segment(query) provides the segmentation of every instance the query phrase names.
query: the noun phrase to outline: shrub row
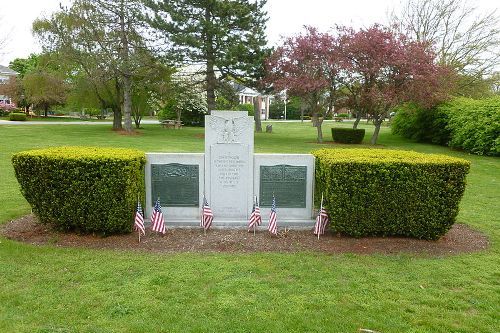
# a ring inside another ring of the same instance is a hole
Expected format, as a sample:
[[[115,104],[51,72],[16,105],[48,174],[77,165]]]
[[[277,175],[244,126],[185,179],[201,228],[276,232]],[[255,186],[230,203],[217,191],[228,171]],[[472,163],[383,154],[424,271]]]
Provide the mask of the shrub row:
[[[406,236],[424,239],[436,239],[445,234],[452,226],[458,213],[460,201],[465,190],[465,178],[470,166],[468,161],[443,155],[424,154],[415,152],[377,149],[323,149],[312,152],[316,157],[316,171],[315,196],[317,206],[323,193],[325,199],[324,204],[330,216],[332,230],[356,237],[380,235],[385,236]]]
[[[396,115],[391,126],[393,133],[422,142],[427,142],[450,146],[456,148],[463,149],[474,154],[483,155],[500,156],[500,97],[477,100],[463,98],[457,98],[430,110],[421,108],[413,104],[406,104],[398,108]]]
[[[399,106],[396,110],[396,115],[393,119],[391,125],[392,132],[407,138],[415,140],[419,142],[423,142],[443,145],[447,145],[450,139],[450,131],[447,127],[449,119],[448,113],[439,108],[425,109],[413,103],[410,103]]]
[[[453,101],[440,107],[440,109],[449,114],[449,121],[447,127],[451,133],[449,144],[451,147],[463,149],[475,154],[482,155],[500,156],[500,97],[481,100],[477,100],[461,98]]]
[[[12,121],[26,121],[27,119],[27,117],[25,113],[10,113],[9,116],[9,120]]]
[[[15,173],[21,188],[22,193],[41,222],[47,224],[51,224],[61,230],[70,230],[85,233],[94,233],[109,234],[130,232],[138,195],[143,196],[144,185],[143,176],[145,161],[145,154],[137,150],[116,148],[76,147],[58,147],[16,153],[12,158]]]
[[[361,143],[363,141],[365,134],[365,129],[340,128],[332,128],[332,133],[333,141],[338,143],[357,144]]]

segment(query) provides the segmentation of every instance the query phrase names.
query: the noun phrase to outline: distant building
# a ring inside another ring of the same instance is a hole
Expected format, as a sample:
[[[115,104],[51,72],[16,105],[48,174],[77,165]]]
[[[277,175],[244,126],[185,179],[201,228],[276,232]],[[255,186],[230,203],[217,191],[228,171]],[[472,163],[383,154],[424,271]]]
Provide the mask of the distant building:
[[[269,119],[269,107],[272,102],[274,97],[270,95],[265,95],[260,93],[256,90],[244,86],[236,83],[231,83],[234,89],[238,95],[240,105],[241,104],[253,104],[257,100],[260,104],[260,113],[261,119],[265,120]]]
[[[11,69],[5,66],[0,65],[0,84],[5,84],[11,77],[15,77],[18,73]],[[10,98],[10,97],[4,95],[0,95],[0,108],[11,109],[16,107],[15,105]]]

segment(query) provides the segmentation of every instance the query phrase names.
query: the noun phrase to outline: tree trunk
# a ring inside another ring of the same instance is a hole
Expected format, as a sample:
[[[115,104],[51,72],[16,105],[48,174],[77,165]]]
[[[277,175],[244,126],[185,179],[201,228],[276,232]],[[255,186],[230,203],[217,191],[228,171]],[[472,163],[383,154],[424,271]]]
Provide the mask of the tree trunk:
[[[319,143],[323,143],[322,126],[323,118],[318,118],[316,126],[317,130],[317,142]]]
[[[301,119],[302,124],[304,120],[304,105],[301,105],[300,111],[301,113],[301,117],[300,115]]]
[[[132,128],[131,109],[132,105],[131,98],[131,80],[129,76],[128,75],[124,75],[123,97],[124,97],[123,101],[123,105],[124,123],[124,129],[128,132],[132,132]]]
[[[46,117],[47,119],[48,115],[48,105],[45,105],[44,108],[44,117]]]
[[[124,124],[124,129],[128,132],[132,132],[132,128],[131,109],[132,105],[131,96],[131,89],[132,83],[129,64],[129,45],[125,23],[125,5],[123,0],[120,3],[120,22],[122,51],[121,58],[123,65],[122,71],[123,87],[123,114],[125,119]]]
[[[216,99],[215,92],[217,81],[215,74],[215,56],[213,36],[213,32],[207,29],[203,32],[205,33],[206,57],[207,62],[206,75],[206,83],[207,103],[208,113],[216,109]],[[208,23],[212,21],[211,8],[207,7],[205,10],[205,21]]]
[[[133,109],[133,113],[132,114],[135,125],[135,128],[138,129],[140,128],[140,126],[142,119],[141,109],[137,108],[137,107]]]
[[[379,134],[382,122],[383,122],[383,119],[375,118],[374,121],[375,129],[370,141],[371,145],[375,145],[378,139]]]
[[[357,127],[361,119],[362,114],[361,111],[357,111],[359,112],[356,112],[356,118],[353,125],[353,129],[357,129]]]
[[[123,128],[122,125],[122,115],[121,110],[119,106],[115,106],[113,109],[113,130],[120,130]]]
[[[254,114],[255,128],[255,132],[261,133],[262,131],[262,127],[260,114],[261,104],[260,106],[261,98],[262,97],[257,97],[259,98],[254,99]]]

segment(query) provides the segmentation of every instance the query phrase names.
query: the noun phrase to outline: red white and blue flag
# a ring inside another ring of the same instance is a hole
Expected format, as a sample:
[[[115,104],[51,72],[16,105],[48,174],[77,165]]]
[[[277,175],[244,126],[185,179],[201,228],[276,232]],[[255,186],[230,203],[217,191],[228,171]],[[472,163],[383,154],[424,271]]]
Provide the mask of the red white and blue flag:
[[[322,195],[320,210],[319,210],[314,229],[314,234],[318,236],[318,240],[320,235],[324,234],[326,227],[329,222],[329,218],[326,210],[323,206],[323,197]]]
[[[269,217],[268,230],[271,234],[276,235],[277,235],[277,220],[276,205],[276,201],[273,193],[273,198],[270,215]]]
[[[210,207],[206,198],[207,197],[204,197],[204,201],[202,209],[201,219],[200,222],[200,226],[204,228],[204,230],[208,230],[211,226],[214,218],[213,213]]]
[[[255,198],[251,215],[250,216],[248,224],[248,230],[249,232],[252,228],[255,229],[255,227],[260,225],[262,223],[262,219],[259,206],[258,203],[256,196]]]
[[[137,203],[136,215],[135,213],[134,228],[136,232],[137,230],[140,234],[145,235],[144,216],[143,218],[142,208],[140,202]]]
[[[155,203],[155,204],[151,218],[152,230],[156,232],[158,232],[164,234],[166,233],[166,229],[164,221],[164,217],[162,211],[160,203],[160,198],[158,198]]]

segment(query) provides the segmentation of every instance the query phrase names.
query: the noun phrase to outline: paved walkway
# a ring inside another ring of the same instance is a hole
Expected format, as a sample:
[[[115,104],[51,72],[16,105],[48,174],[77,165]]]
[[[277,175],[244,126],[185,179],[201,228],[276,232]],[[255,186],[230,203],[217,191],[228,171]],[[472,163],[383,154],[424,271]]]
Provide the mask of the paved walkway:
[[[96,122],[88,121],[28,121],[16,121],[0,120],[0,125],[112,125],[112,121],[94,121]],[[262,123],[294,123],[301,122],[300,120],[263,120]],[[146,119],[141,121],[141,124],[159,124],[159,120],[152,120]],[[355,121],[351,119],[347,119],[343,122],[350,122]],[[311,120],[304,120],[304,123],[309,123]],[[335,122],[332,120],[326,120],[323,122]],[[131,124],[134,126],[134,123]]]
[[[112,125],[112,121],[98,121],[94,122],[90,121],[28,121],[16,121],[0,120],[0,125]],[[159,124],[158,120],[143,120],[140,124]],[[131,124],[135,127],[134,123]]]

